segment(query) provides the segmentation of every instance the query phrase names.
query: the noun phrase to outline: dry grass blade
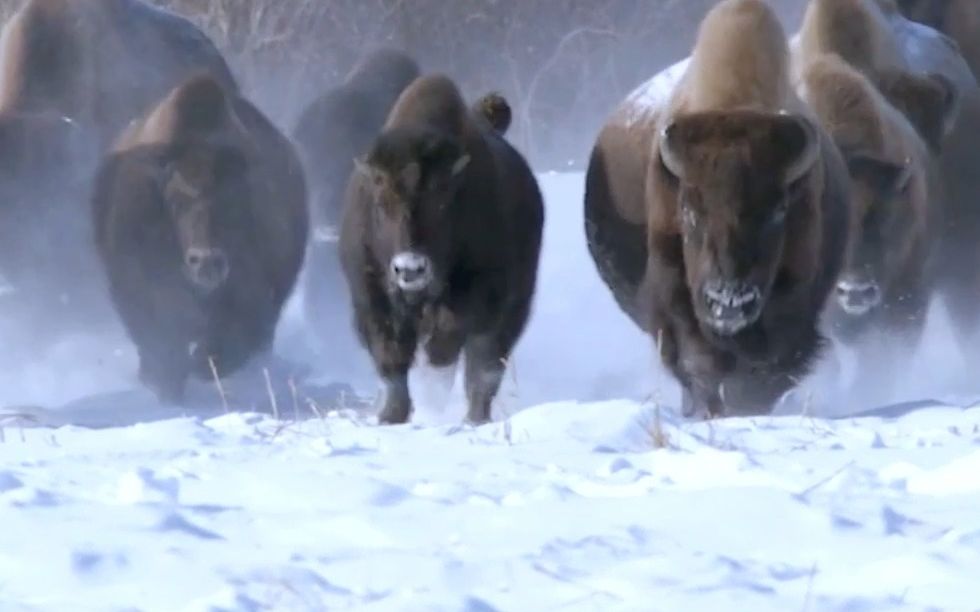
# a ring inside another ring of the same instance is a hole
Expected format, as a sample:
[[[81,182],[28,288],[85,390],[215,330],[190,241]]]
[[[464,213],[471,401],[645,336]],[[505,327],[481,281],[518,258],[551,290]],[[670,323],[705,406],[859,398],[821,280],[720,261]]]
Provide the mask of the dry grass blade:
[[[298,391],[294,379],[291,376],[288,380],[288,385],[290,389],[293,407],[294,420],[299,422],[300,418],[299,414],[300,412],[299,406]]]
[[[280,416],[278,403],[276,395],[275,395],[271,379],[268,368],[263,368],[263,372],[266,385],[266,389],[269,397],[273,414],[275,420],[280,420]]]
[[[212,374],[213,380],[217,389],[221,399],[223,408],[226,414],[230,412],[229,406],[226,393],[218,373],[213,356],[209,356],[208,359],[209,366]]]

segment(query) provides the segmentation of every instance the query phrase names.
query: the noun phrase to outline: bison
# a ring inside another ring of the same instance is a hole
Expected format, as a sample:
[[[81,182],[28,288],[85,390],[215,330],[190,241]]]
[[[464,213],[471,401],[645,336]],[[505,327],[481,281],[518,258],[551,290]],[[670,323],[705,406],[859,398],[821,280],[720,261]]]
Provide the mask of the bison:
[[[783,28],[763,0],[722,0],[702,20],[691,58],[669,95],[632,95],[614,111],[599,135],[587,169],[585,203],[587,240],[597,269],[625,311],[656,339],[662,360],[682,385],[684,415],[765,414],[807,372],[822,346],[819,318],[849,252],[852,220],[847,171],[839,151],[791,87],[789,50]]]
[[[0,155],[5,170],[0,176],[0,272],[14,288],[11,307],[29,315],[20,319],[34,322],[35,340],[62,327],[91,329],[94,323],[112,319],[91,238],[92,232],[83,194],[89,193],[97,162],[120,130],[192,73],[205,69],[229,89],[237,87],[227,64],[210,40],[192,22],[138,0],[28,0],[7,20],[0,37]]]
[[[837,282],[836,297],[829,306],[829,321],[837,337],[847,343],[857,343],[865,351],[880,348],[882,339],[892,344],[888,350],[864,354],[858,365],[865,372],[874,368],[884,375],[904,352],[901,348],[919,343],[931,296],[934,272],[931,268],[941,216],[942,196],[933,152],[903,113],[890,103],[869,79],[835,55],[821,55],[809,60],[803,69],[800,91],[844,156],[852,184],[852,203],[858,214],[854,250]],[[950,120],[945,113],[953,112],[944,89],[945,79],[917,81],[912,77],[905,81],[905,99],[920,99],[934,107],[921,114],[935,122],[925,129],[937,135]],[[892,75],[888,81],[899,82],[903,75]]]
[[[980,158],[977,154],[974,134],[980,132],[980,87],[954,42],[927,26],[911,22],[900,14],[893,0],[810,0],[800,33],[800,55],[814,41],[820,41],[819,50],[837,54],[874,82],[885,97],[908,116],[937,156],[939,183],[942,187],[941,220],[934,270],[935,293],[944,301],[964,351],[973,363],[980,361],[976,340],[980,325],[980,265],[980,208],[975,205],[980,188]],[[935,92],[914,84],[916,75],[919,82],[930,81]],[[931,101],[938,95],[946,101],[940,106]],[[858,41],[880,41],[875,46],[861,45]],[[946,118],[945,124],[936,121],[936,113]],[[975,387],[975,377],[968,376],[968,383]]]
[[[544,216],[542,197],[535,178],[521,154],[508,144],[485,117],[472,114],[453,81],[444,75],[434,74],[418,78],[400,95],[383,129],[363,159],[359,159],[350,182],[340,238],[342,265],[350,291],[357,335],[371,357],[387,391],[379,422],[404,423],[410,418],[412,406],[407,377],[420,343],[436,368],[455,364],[461,352],[465,355],[465,385],[470,423],[484,423],[491,418],[491,403],[497,392],[509,357],[526,324],[535,291]]]
[[[366,55],[351,71],[342,84],[323,93],[305,108],[293,130],[293,137],[305,166],[311,193],[311,209],[314,227],[303,278],[303,304],[307,319],[311,321],[317,337],[336,355],[346,355],[333,364],[335,372],[353,376],[362,373],[370,375],[370,363],[358,364],[347,355],[359,346],[350,329],[345,284],[339,261],[338,236],[346,186],[354,167],[354,158],[365,153],[381,129],[394,102],[407,85],[419,75],[419,67],[411,57],[396,49],[380,48]]]
[[[101,164],[96,177],[92,208],[97,247],[108,277],[112,300],[139,353],[139,376],[164,402],[180,402],[188,376],[211,377],[213,368],[220,377],[239,369],[250,357],[270,349],[280,312],[294,285],[304,257],[309,225],[304,174],[292,144],[247,99],[225,89],[221,82],[203,73],[179,85],[123,135]]]

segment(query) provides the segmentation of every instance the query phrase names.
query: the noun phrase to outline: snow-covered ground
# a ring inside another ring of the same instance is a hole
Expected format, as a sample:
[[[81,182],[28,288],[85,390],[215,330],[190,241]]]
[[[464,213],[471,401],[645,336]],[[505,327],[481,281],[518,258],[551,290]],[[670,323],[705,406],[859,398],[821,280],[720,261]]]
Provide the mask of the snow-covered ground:
[[[617,402],[543,404],[477,430],[447,426],[378,428],[353,415],[337,414],[297,423],[238,413],[206,420],[187,418],[111,430],[6,430],[0,453],[0,610],[22,610],[296,610],[488,611],[493,610],[776,610],[977,610],[980,558],[980,410],[926,409],[902,418],[826,422],[796,417],[682,425],[652,404]]]
[[[825,365],[805,386],[807,414],[689,424],[676,417],[677,387],[653,359],[650,342],[618,311],[587,255],[582,224],[582,174],[542,175],[548,210],[538,300],[490,424],[476,429],[459,427],[464,410],[458,388],[445,406],[437,393],[427,393],[413,425],[380,428],[372,423],[371,407],[352,401],[302,343],[305,325],[293,307],[284,323],[279,353],[312,369],[295,389],[270,374],[277,418],[273,416],[264,372],[247,372],[225,386],[230,415],[212,385],[196,384],[186,411],[161,407],[135,383],[135,354],[123,338],[66,339],[41,361],[19,359],[16,347],[3,347],[0,383],[0,610],[407,610],[780,610],[980,610],[980,409],[920,400],[884,407],[879,397],[857,407],[873,414],[836,419],[852,362]],[[895,376],[899,398],[945,398],[942,375],[958,367],[939,320],[912,376]],[[429,388],[424,370],[412,378],[419,391]]]

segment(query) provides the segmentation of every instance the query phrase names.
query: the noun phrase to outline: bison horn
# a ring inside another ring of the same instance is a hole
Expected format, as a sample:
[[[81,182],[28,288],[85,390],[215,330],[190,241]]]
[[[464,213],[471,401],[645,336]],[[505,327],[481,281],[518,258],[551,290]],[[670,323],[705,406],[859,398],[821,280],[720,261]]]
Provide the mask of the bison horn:
[[[675,123],[671,122],[662,129],[660,133],[659,146],[660,155],[663,163],[669,172],[678,178],[683,178],[683,163],[679,153],[676,149],[676,134]]]
[[[804,176],[817,163],[820,153],[820,139],[813,123],[804,117],[796,115],[786,115],[787,120],[791,121],[794,129],[799,130],[798,136],[802,137],[801,147],[795,158],[786,170],[786,183],[792,183]]]

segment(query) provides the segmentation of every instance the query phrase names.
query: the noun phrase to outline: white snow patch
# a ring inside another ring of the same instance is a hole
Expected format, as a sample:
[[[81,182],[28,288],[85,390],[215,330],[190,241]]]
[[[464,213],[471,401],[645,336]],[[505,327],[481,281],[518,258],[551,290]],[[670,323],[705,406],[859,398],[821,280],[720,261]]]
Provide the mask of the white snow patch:
[[[827,421],[788,417],[692,424],[650,404],[614,400],[602,403],[554,403],[531,408],[505,421],[479,427],[373,427],[368,420],[338,416],[284,423],[260,415],[234,414],[209,419],[185,418],[109,430],[30,429],[0,445],[0,609],[295,610],[357,609],[362,610],[659,609],[848,610],[972,609],[977,599],[976,568],[980,566],[980,487],[973,476],[980,467],[980,409],[932,411],[929,430],[921,431],[915,416]]]
[[[677,84],[683,77],[690,62],[690,57],[687,57],[666,68],[631,92],[626,98],[624,104],[631,112],[629,123],[639,122],[647,118],[651,113],[663,108]]]

